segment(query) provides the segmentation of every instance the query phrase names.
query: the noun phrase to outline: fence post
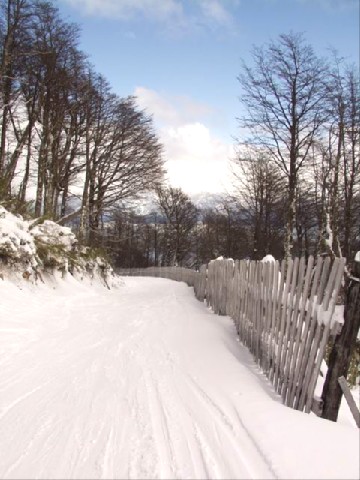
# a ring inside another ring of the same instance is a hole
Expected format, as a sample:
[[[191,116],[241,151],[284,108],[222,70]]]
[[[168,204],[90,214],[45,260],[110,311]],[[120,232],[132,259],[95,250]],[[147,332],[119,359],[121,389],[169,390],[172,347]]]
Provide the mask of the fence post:
[[[346,379],[342,375],[338,380],[340,386],[347,402],[351,411],[352,414],[358,428],[360,428],[360,412],[358,409],[358,407],[355,402],[352,395],[347,383]]]
[[[334,345],[329,358],[329,366],[322,393],[323,407],[322,417],[333,421],[337,420],[340,405],[343,392],[338,380],[343,375],[346,379],[353,350],[356,344],[356,340],[360,325],[360,252],[358,252],[355,258],[355,266],[353,270],[353,275],[347,281],[346,298],[344,312],[344,323],[340,332],[336,337]]]

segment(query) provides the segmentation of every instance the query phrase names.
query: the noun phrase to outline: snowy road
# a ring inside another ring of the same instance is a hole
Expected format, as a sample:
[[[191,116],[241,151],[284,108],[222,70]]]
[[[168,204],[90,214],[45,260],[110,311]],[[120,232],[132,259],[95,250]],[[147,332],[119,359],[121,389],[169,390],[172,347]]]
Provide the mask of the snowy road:
[[[25,289],[21,292],[9,287],[0,300],[0,478],[254,478],[313,478],[323,473],[322,466],[308,466],[320,454],[303,445],[300,459],[298,450],[309,432],[317,434],[317,444],[330,435],[355,442],[355,446],[344,449],[344,465],[350,465],[348,475],[357,471],[350,466],[356,454],[356,430],[326,422],[283,407],[253,363],[247,351],[238,344],[231,319],[216,316],[193,297],[192,291],[184,284],[162,279],[126,278],[126,286],[112,291],[99,287],[80,287],[77,282],[64,283],[55,290],[44,286],[33,292]],[[336,479],[342,470],[331,471]]]

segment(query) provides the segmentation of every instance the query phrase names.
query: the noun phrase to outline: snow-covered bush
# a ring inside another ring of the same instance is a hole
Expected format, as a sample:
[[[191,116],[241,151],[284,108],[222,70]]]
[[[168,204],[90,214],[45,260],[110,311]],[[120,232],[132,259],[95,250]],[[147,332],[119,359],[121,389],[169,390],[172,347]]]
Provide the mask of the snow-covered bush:
[[[27,221],[20,216],[16,216],[7,211],[4,207],[0,206],[0,266],[3,271],[9,267],[13,272],[22,273],[23,278],[30,279],[42,278],[43,271],[50,273],[60,270],[64,276],[68,273],[81,279],[87,277],[91,279],[100,278],[108,287],[117,285],[113,270],[108,262],[104,257],[104,253],[97,249],[79,246],[76,237],[70,228],[61,226],[49,220],[44,221],[40,223],[39,220]],[[4,274],[0,271],[2,278]]]
[[[66,271],[68,270],[69,256],[78,242],[70,228],[61,226],[49,220],[45,220],[43,223],[35,225],[31,230],[32,235],[37,249],[37,253],[42,262],[44,267],[58,268]]]
[[[5,264],[10,263],[11,264],[20,262],[35,267],[38,265],[38,260],[36,254],[36,246],[33,237],[29,231],[29,226],[28,222],[23,220],[22,216],[16,216],[6,210],[4,207],[0,206],[0,258]]]

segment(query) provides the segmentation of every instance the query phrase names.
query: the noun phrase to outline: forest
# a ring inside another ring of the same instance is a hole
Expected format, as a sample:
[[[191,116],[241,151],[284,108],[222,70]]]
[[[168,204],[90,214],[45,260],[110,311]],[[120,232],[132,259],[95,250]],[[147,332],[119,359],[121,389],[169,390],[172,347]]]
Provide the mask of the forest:
[[[0,28],[0,204],[9,210],[29,218],[50,219],[73,228],[81,244],[102,249],[117,267],[143,267],[155,265],[177,265],[195,268],[219,256],[241,259],[261,259],[268,253],[279,259],[291,256],[327,255],[345,257],[351,262],[360,247],[360,111],[358,70],[332,50],[326,58],[319,57],[303,35],[292,32],[284,34],[264,45],[253,47],[251,64],[243,63],[239,75],[239,134],[232,163],[234,192],[220,195],[205,206],[198,205],[182,190],[167,184],[164,152],[150,112],[142,110],[133,96],[119,97],[101,73],[96,72],[87,56],[79,47],[80,30],[78,26],[64,20],[53,3],[39,0],[1,0]],[[137,207],[150,195],[152,207],[143,214]]]

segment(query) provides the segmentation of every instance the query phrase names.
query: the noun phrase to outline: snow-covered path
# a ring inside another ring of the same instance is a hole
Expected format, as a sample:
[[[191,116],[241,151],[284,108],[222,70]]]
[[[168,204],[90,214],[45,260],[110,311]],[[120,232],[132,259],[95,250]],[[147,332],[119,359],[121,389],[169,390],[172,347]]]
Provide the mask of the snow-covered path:
[[[0,478],[280,478],[356,478],[357,429],[331,423],[285,408],[274,394],[244,348],[237,342],[234,328],[229,318],[216,316],[193,297],[192,290],[184,284],[162,279],[127,278],[125,286],[111,292],[99,287],[82,286],[74,280],[57,286],[56,290],[44,286],[33,291],[7,286],[0,299]],[[330,469],[320,456],[325,453],[342,459]],[[346,448],[339,445],[339,441],[349,443]],[[332,448],[329,438],[337,442]],[[312,447],[306,440],[312,436]]]

